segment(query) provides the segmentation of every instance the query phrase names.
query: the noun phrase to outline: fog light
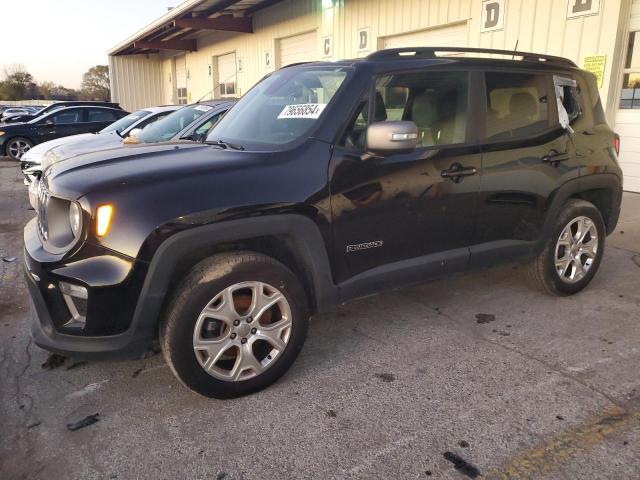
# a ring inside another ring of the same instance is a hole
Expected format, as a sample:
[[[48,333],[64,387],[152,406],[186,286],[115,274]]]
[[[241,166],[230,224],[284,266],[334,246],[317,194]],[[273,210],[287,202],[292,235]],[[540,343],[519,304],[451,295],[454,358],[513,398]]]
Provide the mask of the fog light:
[[[72,318],[62,326],[66,328],[84,328],[86,321],[87,304],[88,294],[86,287],[65,282],[59,282],[59,288]]]

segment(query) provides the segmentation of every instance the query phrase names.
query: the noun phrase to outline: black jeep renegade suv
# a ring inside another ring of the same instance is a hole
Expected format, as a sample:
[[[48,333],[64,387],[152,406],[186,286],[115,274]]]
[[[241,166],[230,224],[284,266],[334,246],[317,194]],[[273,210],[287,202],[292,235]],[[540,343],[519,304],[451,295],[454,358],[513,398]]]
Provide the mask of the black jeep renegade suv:
[[[309,315],[345,300],[459,271],[516,259],[528,261],[531,280],[549,294],[564,295],[578,292],[592,280],[602,259],[606,235],[614,229],[619,216],[622,176],[617,161],[616,136],[606,123],[594,77],[566,59],[526,53],[444,48],[382,50],[360,60],[301,64],[281,69],[262,80],[227,113],[203,144],[168,143],[88,153],[46,169],[39,188],[38,215],[24,228],[26,272],[34,309],[32,334],[36,343],[47,350],[82,356],[136,356],[158,340],[167,362],[184,385],[206,396],[229,397],[247,394],[271,384],[289,368],[303,346]],[[463,56],[440,56],[440,52],[467,54]]]

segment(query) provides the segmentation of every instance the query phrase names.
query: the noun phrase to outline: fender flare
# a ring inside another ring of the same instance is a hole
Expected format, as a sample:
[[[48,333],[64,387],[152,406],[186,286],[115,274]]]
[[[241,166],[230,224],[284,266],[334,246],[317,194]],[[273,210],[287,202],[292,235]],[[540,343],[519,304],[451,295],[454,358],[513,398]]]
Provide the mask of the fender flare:
[[[324,241],[316,224],[306,216],[294,214],[282,214],[226,221],[192,228],[175,234],[165,240],[155,252],[149,266],[134,314],[131,326],[138,334],[148,336],[151,330],[156,327],[172,276],[180,260],[193,250],[225,242],[240,241],[263,236],[285,237],[293,247],[295,253],[309,274],[316,303],[318,309],[337,304],[338,290],[333,281],[329,259]]]
[[[564,205],[569,199],[586,191],[598,189],[607,189],[612,191],[615,198],[612,199],[612,208],[617,209],[618,214],[614,212],[614,219],[613,224],[617,223],[617,219],[619,214],[621,194],[622,190],[620,180],[618,176],[612,173],[601,173],[576,178],[566,182],[555,192],[549,203],[544,224],[542,230],[541,239],[546,239],[551,233],[555,224],[556,219],[560,213]],[[544,241],[540,241],[538,246],[541,250],[544,245]],[[610,225],[607,225],[607,231],[610,233],[609,229]]]

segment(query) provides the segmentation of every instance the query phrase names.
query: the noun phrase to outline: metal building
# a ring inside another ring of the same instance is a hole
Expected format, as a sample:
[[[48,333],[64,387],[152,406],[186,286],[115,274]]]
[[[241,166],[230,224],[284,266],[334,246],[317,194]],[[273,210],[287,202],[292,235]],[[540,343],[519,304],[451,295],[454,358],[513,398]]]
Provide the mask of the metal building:
[[[621,161],[625,174],[625,189],[640,192],[640,0],[187,0],[109,51],[112,98],[129,111],[152,104],[189,103],[202,98],[240,96],[267,73],[287,64],[304,61],[362,57],[378,49],[405,46],[464,46],[522,50],[567,57],[598,75],[602,100],[610,123],[621,136]]]

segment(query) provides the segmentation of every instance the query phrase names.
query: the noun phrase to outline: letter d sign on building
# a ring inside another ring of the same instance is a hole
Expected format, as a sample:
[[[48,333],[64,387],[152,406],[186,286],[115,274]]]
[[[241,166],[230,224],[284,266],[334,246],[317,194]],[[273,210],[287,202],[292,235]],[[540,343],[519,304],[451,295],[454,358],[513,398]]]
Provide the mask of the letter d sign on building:
[[[481,28],[481,32],[488,32],[502,30],[504,26],[505,8],[506,0],[486,0],[482,2]]]

